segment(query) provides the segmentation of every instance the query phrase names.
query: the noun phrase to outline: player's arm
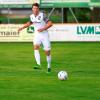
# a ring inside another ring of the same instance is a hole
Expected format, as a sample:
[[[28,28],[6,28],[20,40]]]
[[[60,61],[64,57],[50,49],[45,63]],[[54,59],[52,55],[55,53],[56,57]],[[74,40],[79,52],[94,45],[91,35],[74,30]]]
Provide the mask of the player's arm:
[[[45,25],[43,29],[46,30],[52,26],[53,25],[52,21],[48,21],[46,25]]]
[[[26,23],[21,27],[18,29],[18,33],[19,32],[28,27],[32,24],[32,22],[28,22]]]
[[[47,17],[45,13],[43,15],[43,19],[46,24],[43,28],[42,28],[37,31],[41,32],[48,29],[49,28],[53,25],[52,21],[50,21],[48,17]]]
[[[49,28],[53,25],[51,21],[48,21],[44,27],[40,29],[37,30],[40,32],[41,32],[48,29]]]

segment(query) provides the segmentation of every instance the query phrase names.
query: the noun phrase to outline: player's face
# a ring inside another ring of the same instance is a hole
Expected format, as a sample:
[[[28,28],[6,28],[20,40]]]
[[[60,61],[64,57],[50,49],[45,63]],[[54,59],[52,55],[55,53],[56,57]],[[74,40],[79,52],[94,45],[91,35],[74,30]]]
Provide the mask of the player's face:
[[[34,14],[34,15],[38,15],[39,11],[39,8],[37,6],[33,6],[32,9],[32,10]]]

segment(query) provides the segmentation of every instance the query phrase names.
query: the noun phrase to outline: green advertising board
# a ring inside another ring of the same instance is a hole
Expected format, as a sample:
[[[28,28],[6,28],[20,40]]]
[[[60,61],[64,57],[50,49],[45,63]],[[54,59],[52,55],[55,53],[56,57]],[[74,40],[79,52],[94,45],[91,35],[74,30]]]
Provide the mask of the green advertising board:
[[[96,6],[100,6],[100,0],[40,0],[40,3],[41,7],[89,7]]]
[[[91,0],[91,3],[90,1],[89,6],[96,7],[100,7],[100,0]]]
[[[41,0],[0,0],[0,8],[30,8],[34,2],[40,3],[38,2]]]
[[[13,4],[2,4],[1,3],[0,8],[31,8],[32,6],[32,4],[17,4],[19,5],[15,4],[11,5]]]
[[[41,3],[40,4],[40,6],[43,7],[47,8],[48,7],[56,7],[54,8],[59,7],[59,8],[64,7],[100,7],[100,0],[0,0],[0,8],[31,8],[31,5],[35,2]]]

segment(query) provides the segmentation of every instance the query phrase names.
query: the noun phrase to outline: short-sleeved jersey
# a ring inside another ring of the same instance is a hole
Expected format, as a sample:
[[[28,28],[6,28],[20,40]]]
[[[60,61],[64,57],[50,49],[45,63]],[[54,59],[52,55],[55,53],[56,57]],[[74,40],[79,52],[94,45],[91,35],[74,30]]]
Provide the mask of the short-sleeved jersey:
[[[46,14],[42,12],[38,12],[40,13],[36,16],[33,14],[30,15],[30,22],[33,23],[34,29],[35,27],[35,32],[39,32],[36,30],[43,28],[49,20],[46,15]],[[41,33],[47,33],[47,30],[46,30]]]

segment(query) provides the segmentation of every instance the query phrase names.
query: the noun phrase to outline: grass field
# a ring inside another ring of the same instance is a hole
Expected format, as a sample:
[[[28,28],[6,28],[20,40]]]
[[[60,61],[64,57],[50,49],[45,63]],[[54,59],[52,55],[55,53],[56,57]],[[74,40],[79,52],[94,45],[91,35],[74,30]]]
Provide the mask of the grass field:
[[[35,70],[33,69],[35,60],[34,59],[32,47],[32,43],[0,43],[0,100],[100,100],[100,45],[99,41],[98,43],[94,42],[96,43],[52,43],[52,72],[48,74],[49,73],[46,73],[47,69],[46,68],[46,58],[45,58],[43,50],[41,48],[42,69],[40,70]],[[69,76],[68,80],[64,81],[60,81],[57,77],[57,73],[62,70],[63,70],[67,71]]]

